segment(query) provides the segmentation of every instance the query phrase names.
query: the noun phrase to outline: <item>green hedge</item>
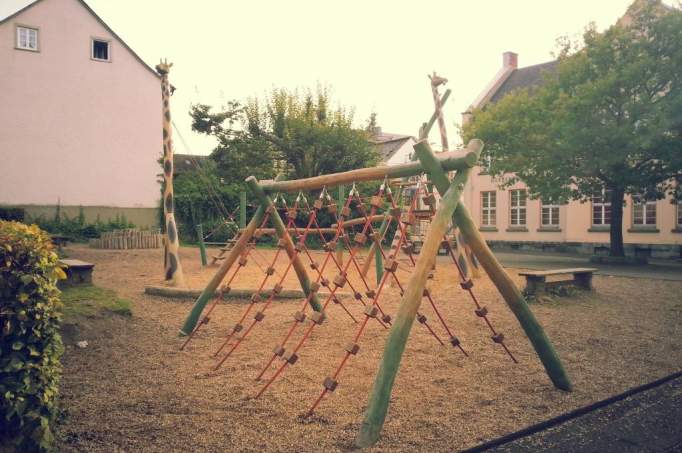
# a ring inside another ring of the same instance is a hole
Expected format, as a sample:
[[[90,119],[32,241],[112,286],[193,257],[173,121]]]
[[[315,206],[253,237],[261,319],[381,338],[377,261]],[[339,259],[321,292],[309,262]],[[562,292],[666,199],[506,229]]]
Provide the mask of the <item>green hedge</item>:
[[[14,221],[18,221],[23,222],[25,218],[25,211],[23,208],[7,207],[0,207],[0,220]]]
[[[38,451],[50,449],[53,442],[53,424],[57,410],[56,403],[61,372],[60,357],[63,351],[62,341],[58,331],[61,319],[61,306],[56,281],[66,275],[57,264],[57,258],[48,235],[36,226],[29,226],[16,222],[0,221],[0,446],[2,451]]]

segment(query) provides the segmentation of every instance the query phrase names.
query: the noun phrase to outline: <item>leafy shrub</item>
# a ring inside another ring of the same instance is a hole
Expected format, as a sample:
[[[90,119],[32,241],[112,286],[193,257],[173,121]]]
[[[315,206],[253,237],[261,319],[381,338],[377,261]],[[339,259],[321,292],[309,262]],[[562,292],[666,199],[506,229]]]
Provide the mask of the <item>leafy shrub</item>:
[[[0,220],[13,221],[18,221],[23,222],[25,217],[25,210],[22,208],[0,207]]]
[[[52,426],[57,411],[56,402],[61,371],[60,358],[64,348],[58,331],[61,319],[61,306],[56,281],[66,276],[59,266],[48,235],[35,225],[29,226],[16,222],[0,222],[0,416],[0,443],[2,451],[36,451],[49,449],[53,441]]]
[[[99,237],[103,232],[107,232],[119,229],[133,228],[135,225],[127,220],[126,215],[116,215],[116,217],[105,222],[98,219],[93,223],[85,223],[85,217],[81,208],[79,215],[72,219],[63,214],[55,215],[54,219],[46,219],[42,216],[31,220],[41,228],[49,233],[69,236],[76,240],[82,240]]]

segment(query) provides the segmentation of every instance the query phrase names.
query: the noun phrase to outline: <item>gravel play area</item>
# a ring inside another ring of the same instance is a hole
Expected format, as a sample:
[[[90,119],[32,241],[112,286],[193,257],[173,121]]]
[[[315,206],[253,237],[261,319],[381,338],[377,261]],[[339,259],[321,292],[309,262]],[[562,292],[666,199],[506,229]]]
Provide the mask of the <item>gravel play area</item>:
[[[358,326],[338,305],[330,304],[325,323],[315,329],[293,365],[258,399],[253,398],[263,384],[254,380],[289,327],[302,301],[290,300],[273,302],[265,318],[216,372],[212,356],[247,307],[247,299],[220,303],[210,320],[182,352],[178,331],[193,302],[144,295],[144,285],[162,285],[162,250],[100,250],[78,245],[66,248],[69,257],[95,263],[94,283],[132,301],[132,318],[113,316],[84,323],[67,344],[62,385],[62,415],[58,429],[59,451],[269,451],[349,451],[360,424],[388,331],[376,322],[370,323],[360,341],[361,349],[339,376],[339,387],[323,401],[312,418],[302,417],[321,391],[324,378],[332,373]],[[474,291],[489,311],[492,324],[505,335],[505,342],[520,363],[514,364],[499,345],[495,344],[467,294],[460,288],[454,267],[439,259],[435,275],[428,285],[448,325],[461,340],[468,357],[447,343],[447,338],[431,307],[424,303],[421,310],[446,345],[442,347],[419,322],[414,324],[393,393],[389,412],[380,443],[369,451],[458,451],[677,371],[682,363],[682,282],[599,276],[594,277],[595,291],[534,303],[531,307],[556,347],[572,380],[575,390],[570,394],[554,389],[519,325],[487,277],[476,278]],[[200,268],[198,249],[182,248],[181,260],[190,288],[203,288],[217,267]],[[266,268],[276,250],[261,248],[232,287],[256,288],[263,275],[254,261]],[[380,302],[391,315],[396,312],[400,297],[394,284]],[[357,320],[362,320],[364,307],[352,298],[341,300]],[[410,276],[404,261],[397,274],[404,285]],[[297,289],[293,274],[285,282],[285,288]],[[276,268],[285,269],[288,260],[283,252]],[[524,283],[513,268],[508,270],[520,287]],[[72,344],[86,339],[89,347],[82,349]],[[303,330],[299,327],[292,340],[298,341]],[[361,285],[350,271],[351,282]]]

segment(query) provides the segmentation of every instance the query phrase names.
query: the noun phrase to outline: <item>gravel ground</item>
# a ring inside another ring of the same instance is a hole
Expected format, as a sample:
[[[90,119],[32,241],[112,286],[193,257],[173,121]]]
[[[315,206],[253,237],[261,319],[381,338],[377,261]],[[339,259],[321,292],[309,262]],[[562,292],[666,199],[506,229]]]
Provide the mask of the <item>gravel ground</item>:
[[[325,399],[312,419],[302,417],[322,389],[322,380],[333,371],[358,326],[336,305],[329,306],[328,321],[315,330],[296,363],[259,399],[252,398],[261,386],[254,379],[289,326],[300,301],[273,303],[264,320],[217,372],[212,370],[213,354],[246,306],[243,302],[219,304],[210,321],[183,352],[177,332],[192,303],[143,295],[143,286],[161,284],[162,250],[101,250],[75,246],[66,249],[70,257],[96,263],[94,282],[133,301],[133,319],[108,318],[83,326],[73,340],[88,340],[88,349],[68,347],[63,360],[62,403],[64,410],[58,432],[59,451],[344,451],[351,448],[381,356],[387,331],[375,322],[369,325],[360,341],[361,349],[344,370],[335,393]],[[450,328],[457,334],[470,357],[449,346],[442,346],[420,325],[415,323],[402,362],[381,441],[371,451],[447,451],[460,450],[601,399],[676,371],[682,362],[682,282],[595,276],[595,293],[533,304],[532,308],[563,359],[576,390],[568,394],[552,387],[524,334],[487,277],[477,278],[475,292],[488,308],[491,320],[519,361],[516,365],[492,342],[484,324],[473,312],[473,304],[459,287],[453,267],[440,264],[429,286]],[[215,273],[215,268],[200,269],[197,249],[182,248],[181,259],[189,285],[200,288]],[[262,274],[252,261],[232,286],[257,287]],[[394,314],[399,302],[397,288],[388,288],[382,306]],[[440,336],[446,338],[430,307],[424,304],[421,309]],[[352,299],[343,301],[358,320],[364,308]],[[275,252],[259,249],[256,259],[264,268]],[[293,277],[285,279],[285,287],[296,288]],[[508,269],[519,285],[524,284],[513,269]],[[398,277],[406,283],[408,273],[401,269]],[[286,266],[285,257],[280,258],[278,268]]]

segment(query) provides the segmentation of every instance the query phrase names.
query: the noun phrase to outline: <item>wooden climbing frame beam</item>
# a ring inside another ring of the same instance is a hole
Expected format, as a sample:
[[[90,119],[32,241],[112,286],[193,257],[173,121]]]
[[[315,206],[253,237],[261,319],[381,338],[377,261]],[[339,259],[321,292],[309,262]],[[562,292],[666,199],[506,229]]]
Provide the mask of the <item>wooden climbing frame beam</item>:
[[[411,162],[398,165],[372,167],[296,180],[286,181],[262,181],[259,185],[265,193],[284,192],[293,192],[320,189],[324,187],[333,187],[343,184],[373,180],[381,180],[387,177],[391,178],[406,177],[418,175],[426,171],[420,162]],[[447,171],[460,170],[473,167],[476,163],[478,158],[476,154],[471,152],[452,151],[439,153],[437,157],[443,169]]]
[[[194,329],[199,318],[207,303],[213,296],[216,290],[233,264],[245,250],[254,232],[261,223],[265,214],[265,208],[261,206],[257,209],[248,225],[226,257],[215,274],[195,302],[180,331],[180,335],[184,336],[190,334]]]
[[[452,216],[460,198],[471,169],[457,172],[447,191],[443,191],[443,196],[439,207],[432,221],[415,266],[400,303],[398,311],[386,342],[380,367],[374,383],[367,411],[355,444],[360,447],[369,447],[377,441],[387,413],[391,392],[410,331],[423,297],[423,293],[429,274],[433,267],[443,236],[447,233]],[[414,147],[418,158],[422,160],[422,154],[430,151],[427,141],[421,141]],[[479,155],[483,143],[478,142],[473,155]]]
[[[453,217],[453,222],[460,230],[462,236],[503,297],[506,303],[514,314],[524,330],[540,359],[555,387],[567,391],[571,390],[570,380],[550,340],[528,306],[519,289],[498,261],[488,246],[463,203],[459,203],[455,210]],[[443,169],[439,167],[438,162],[433,155],[427,153],[422,161],[428,170],[437,189],[441,194],[448,183],[448,179]]]
[[[284,247],[289,257],[292,261],[292,265],[296,273],[302,288],[306,295],[312,308],[316,311],[321,311],[322,307],[316,294],[311,289],[311,282],[306,269],[295,250],[293,242],[288,232],[284,223],[276,210],[272,201],[269,196],[265,193],[255,177],[249,176],[245,181],[249,189],[257,199],[261,207],[258,209],[264,209],[271,206],[272,211],[270,215],[271,222],[275,228],[280,239],[284,239]]]

